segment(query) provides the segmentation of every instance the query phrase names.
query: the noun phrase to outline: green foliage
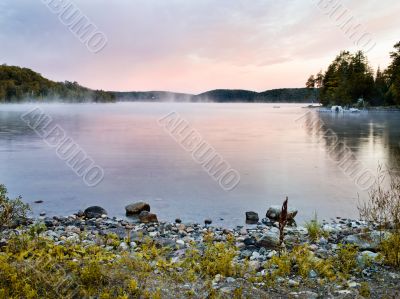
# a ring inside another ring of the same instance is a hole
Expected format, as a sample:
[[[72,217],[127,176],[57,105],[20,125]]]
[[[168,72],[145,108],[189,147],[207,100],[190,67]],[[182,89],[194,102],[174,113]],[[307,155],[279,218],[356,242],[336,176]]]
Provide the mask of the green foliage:
[[[0,65],[0,102],[17,102],[25,100],[31,100],[42,101],[48,99],[58,99],[75,102],[93,101],[96,102],[111,102],[115,100],[115,96],[111,93],[100,90],[91,90],[81,86],[76,82],[71,82],[67,81],[63,82],[54,82],[43,77],[39,74],[27,68],[22,68],[15,66]]]
[[[21,201],[21,197],[14,199],[9,199],[7,195],[7,190],[4,185],[0,185],[0,229],[6,227],[13,227],[18,225],[26,219],[27,213],[30,209],[29,206]]]
[[[400,234],[397,232],[395,232],[392,234],[387,238],[382,241],[380,245],[380,252],[381,254],[384,258],[384,262],[388,265],[398,268],[400,267]]]
[[[338,251],[337,253],[337,257],[334,262],[334,265],[337,270],[341,273],[344,278],[347,278],[349,273],[350,273],[356,269],[357,269],[357,259],[358,251],[357,247],[353,245],[348,244],[346,245],[339,245]]]
[[[322,229],[322,226],[320,222],[319,224],[318,218],[316,212],[313,219],[305,223],[305,226],[307,230],[309,238],[313,242],[317,241],[320,237],[329,235]]]
[[[347,279],[353,271],[357,268],[357,249],[353,246],[340,246],[338,250],[337,256],[324,259],[317,258],[307,245],[295,246],[291,252],[285,252],[280,256],[275,256],[264,265],[265,269],[269,270],[269,274],[267,276],[267,280],[270,279],[274,280],[278,277],[286,277],[292,274],[300,275],[305,280],[307,280],[311,271],[315,271],[319,276],[319,277],[328,281],[334,281],[338,279]]]
[[[328,67],[324,74],[313,75],[309,77],[306,83],[306,87],[311,91],[315,88],[319,88],[320,102],[324,105],[332,105],[355,106],[360,98],[374,106],[391,105],[400,105],[400,42],[394,46],[395,50],[390,55],[392,62],[386,70],[382,71],[378,68],[375,79],[367,58],[363,52],[359,51],[353,54],[347,51],[342,51]]]
[[[388,89],[387,94],[387,101],[391,104],[400,105],[400,41],[394,45],[395,51],[391,52],[390,55],[392,61],[385,72],[387,79],[387,83]]]
[[[362,282],[359,290],[359,294],[363,297],[366,298],[370,298],[371,294],[371,290],[369,284],[366,282]]]

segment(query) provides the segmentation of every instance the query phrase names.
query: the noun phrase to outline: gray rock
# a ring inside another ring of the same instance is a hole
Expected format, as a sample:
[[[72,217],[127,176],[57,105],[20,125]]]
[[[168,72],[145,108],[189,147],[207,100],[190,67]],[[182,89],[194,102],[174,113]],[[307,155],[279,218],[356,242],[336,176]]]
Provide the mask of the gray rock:
[[[369,251],[362,251],[357,257],[357,261],[358,265],[362,268],[364,268],[367,264],[375,261],[379,255],[376,253]]]
[[[299,292],[293,292],[289,293],[290,296],[294,298],[309,299],[315,299],[319,298],[318,294],[310,291],[303,291]]]
[[[84,211],[85,218],[101,218],[102,215],[106,215],[108,214],[106,210],[103,208],[99,206],[92,206],[88,208]]]
[[[319,275],[313,270],[312,269],[309,273],[309,278],[313,279],[317,277]]]
[[[271,229],[271,230],[264,234],[263,234],[261,238],[257,240],[256,244],[258,247],[262,247],[268,249],[273,249],[278,247],[279,245],[279,231],[276,229]]]
[[[256,212],[248,211],[250,212],[246,212],[246,223],[249,224],[257,224],[259,220],[259,217],[257,213]]]
[[[125,242],[121,242],[119,246],[119,249],[123,251],[125,251],[129,249],[129,247]]]
[[[126,213],[127,216],[138,215],[143,211],[151,212],[150,211],[150,205],[144,202],[139,202],[135,203],[128,205],[125,207]]]
[[[361,250],[367,250],[376,251],[380,243],[384,238],[388,236],[388,234],[386,233],[381,233],[377,231],[372,231],[372,232],[356,234],[352,235],[346,236],[343,240],[344,243],[356,245]]]
[[[277,205],[272,205],[268,210],[266,214],[266,217],[270,219],[270,220],[279,221],[280,216],[282,207]],[[293,221],[298,212],[298,210],[294,208],[288,207],[288,213],[287,217],[289,221]]]

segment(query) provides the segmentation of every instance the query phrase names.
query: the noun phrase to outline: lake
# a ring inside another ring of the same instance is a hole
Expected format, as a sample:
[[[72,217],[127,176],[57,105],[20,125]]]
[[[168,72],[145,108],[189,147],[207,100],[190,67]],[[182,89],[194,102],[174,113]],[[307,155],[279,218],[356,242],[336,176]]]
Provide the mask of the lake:
[[[312,129],[303,121],[311,117],[330,130],[351,151],[352,159],[365,169],[375,173],[379,163],[399,168],[400,154],[400,114],[393,112],[377,112],[350,114],[315,113],[294,104],[263,104],[169,103],[147,103],[136,102],[111,104],[42,104],[38,106],[104,171],[104,178],[95,186],[89,186],[58,155],[55,148],[50,146],[21,119],[22,114],[37,106],[30,104],[0,105],[0,182],[7,186],[10,196],[22,195],[24,201],[31,203],[35,214],[44,211],[49,215],[68,215],[92,205],[100,205],[108,211],[110,216],[124,217],[124,206],[135,201],[147,201],[161,220],[180,218],[185,222],[193,221],[201,222],[210,217],[214,223],[224,226],[243,225],[246,211],[257,211],[263,218],[268,207],[273,204],[281,204],[287,195],[290,205],[299,209],[298,220],[303,221],[311,218],[316,211],[320,220],[337,217],[358,217],[357,202],[367,197],[367,191],[339,165],[332,153],[336,151],[320,127]],[[240,182],[231,190],[227,190],[193,158],[158,120],[172,114],[187,122],[202,137],[202,141],[213,148],[228,165],[240,175]],[[44,200],[43,204],[33,204],[37,200]]]

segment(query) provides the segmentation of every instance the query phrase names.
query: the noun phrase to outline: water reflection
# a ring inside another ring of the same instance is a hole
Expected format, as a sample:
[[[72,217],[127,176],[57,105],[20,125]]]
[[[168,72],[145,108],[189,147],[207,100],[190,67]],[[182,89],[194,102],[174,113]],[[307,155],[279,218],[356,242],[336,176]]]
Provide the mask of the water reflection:
[[[29,202],[39,199],[45,200],[44,206],[34,207],[36,213],[43,209],[49,214],[69,214],[93,204],[100,205],[107,209],[111,215],[123,216],[125,204],[141,200],[148,201],[160,219],[172,220],[178,217],[184,220],[201,222],[206,218],[212,218],[216,224],[229,225],[244,224],[244,212],[251,210],[257,211],[263,218],[269,205],[282,203],[283,199],[289,195],[289,205],[295,205],[299,210],[298,221],[310,219],[316,210],[320,218],[357,216],[357,198],[368,196],[338,166],[338,161],[343,160],[343,146],[333,147],[338,141],[350,148],[354,159],[372,171],[376,170],[379,162],[394,167],[400,167],[400,118],[394,113],[378,113],[343,115],[329,114],[308,114],[302,118],[306,110],[297,105],[281,105],[281,109],[273,109],[273,105],[261,104],[123,103],[108,105],[43,105],[43,109],[106,171],[104,181],[95,188],[88,188],[21,119],[20,115],[33,107],[20,105],[0,105],[0,182],[7,185],[11,195],[21,195]],[[239,186],[232,192],[226,193],[158,125],[157,119],[175,110],[186,119],[241,175]],[[333,134],[322,134],[331,129],[337,136],[336,143]],[[304,124],[295,121],[301,117]],[[309,122],[315,125],[304,125]]]

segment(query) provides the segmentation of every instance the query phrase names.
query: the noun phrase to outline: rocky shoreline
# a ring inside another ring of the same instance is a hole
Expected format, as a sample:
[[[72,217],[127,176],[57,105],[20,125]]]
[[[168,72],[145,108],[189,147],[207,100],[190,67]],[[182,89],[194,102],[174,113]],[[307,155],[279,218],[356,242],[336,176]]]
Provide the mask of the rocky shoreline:
[[[17,229],[4,229],[0,236],[0,249],[6,246],[10,237],[26,232],[39,223],[43,226],[39,235],[50,240],[56,245],[73,244],[83,244],[87,246],[99,243],[99,238],[106,238],[111,234],[115,236],[116,244],[100,244],[105,250],[118,253],[125,252],[135,253],[143,242],[150,240],[160,248],[170,249],[169,257],[172,263],[177,263],[184,258],[189,248],[194,247],[203,249],[205,234],[212,234],[215,242],[225,242],[232,237],[236,252],[234,262],[241,265],[246,264],[256,278],[267,276],[269,270],[263,266],[279,255],[279,223],[273,220],[278,216],[268,211],[270,218],[264,218],[260,223],[253,211],[245,214],[256,224],[236,227],[232,229],[211,226],[211,220],[206,220],[204,224],[192,223],[184,223],[178,218],[175,223],[159,222],[156,216],[150,213],[150,206],[140,203],[127,207],[127,215],[140,215],[132,220],[113,218],[108,217],[106,211],[96,206],[66,217],[42,217],[38,219],[30,219],[26,225]],[[342,244],[352,244],[356,250],[355,256],[356,268],[350,269],[348,277],[339,281],[329,282],[323,281],[317,270],[311,269],[306,277],[294,273],[276,278],[276,283],[271,286],[246,274],[244,277],[227,277],[217,274],[212,280],[212,288],[220,292],[221,296],[230,296],[237,288],[246,286],[247,293],[252,298],[362,298],[369,292],[371,298],[398,298],[400,294],[400,272],[383,264],[378,253],[378,248],[382,235],[376,225],[362,221],[338,218],[334,221],[321,223],[321,228],[324,234],[311,241],[307,227],[291,225],[285,228],[284,250],[290,252],[296,246],[306,246],[316,260],[323,261],[337,256]],[[202,298],[203,294],[196,294],[196,281],[193,285],[183,284],[177,288],[193,289],[195,294],[194,298]],[[362,289],[368,284],[368,291]]]

